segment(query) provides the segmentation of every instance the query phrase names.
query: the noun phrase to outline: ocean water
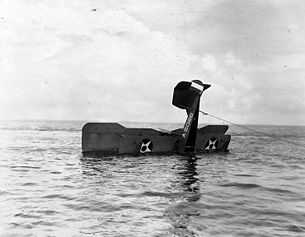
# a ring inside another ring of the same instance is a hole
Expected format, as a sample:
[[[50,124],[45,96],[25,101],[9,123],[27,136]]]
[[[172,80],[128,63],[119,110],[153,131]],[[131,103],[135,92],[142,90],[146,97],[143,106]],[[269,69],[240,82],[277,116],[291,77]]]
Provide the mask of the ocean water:
[[[55,121],[0,121],[0,236],[180,236],[305,236],[305,127],[283,126],[249,126],[252,128],[285,139],[295,141],[299,146],[239,128],[231,126],[229,132],[232,137],[229,153],[211,153],[199,155],[193,160],[178,155],[164,156],[147,156],[132,157],[128,156],[100,158],[83,157],[81,153],[81,128],[84,122]],[[157,128],[176,129],[175,124],[143,124]]]

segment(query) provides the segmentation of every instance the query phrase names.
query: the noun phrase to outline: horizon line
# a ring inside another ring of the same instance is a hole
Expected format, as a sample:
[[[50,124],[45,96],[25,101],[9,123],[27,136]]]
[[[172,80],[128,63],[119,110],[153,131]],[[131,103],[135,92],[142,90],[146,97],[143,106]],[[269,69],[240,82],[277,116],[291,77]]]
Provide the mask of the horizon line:
[[[96,123],[141,123],[154,124],[152,123],[167,124],[184,124],[184,122],[169,122],[149,121],[99,121],[95,119],[86,119],[88,120],[82,119],[43,119],[39,118],[25,119],[18,119],[20,118],[10,119],[6,118],[4,119],[0,119],[0,121],[20,121],[18,122],[25,121],[43,121],[47,122],[48,121],[57,122],[61,121],[66,122],[75,122]],[[240,125],[261,126],[297,126],[304,127],[305,125],[305,124],[272,124],[252,123],[238,123],[234,122],[228,123],[220,123],[214,122],[216,123],[199,123],[199,125],[223,125],[236,126]]]

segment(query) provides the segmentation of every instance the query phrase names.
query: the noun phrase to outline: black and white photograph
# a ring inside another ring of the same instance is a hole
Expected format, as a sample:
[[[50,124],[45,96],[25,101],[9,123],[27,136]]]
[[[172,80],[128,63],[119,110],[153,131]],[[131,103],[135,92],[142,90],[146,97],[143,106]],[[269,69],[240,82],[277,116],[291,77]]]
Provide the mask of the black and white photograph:
[[[305,0],[50,0],[0,0],[0,237],[281,237],[301,237],[305,235]]]

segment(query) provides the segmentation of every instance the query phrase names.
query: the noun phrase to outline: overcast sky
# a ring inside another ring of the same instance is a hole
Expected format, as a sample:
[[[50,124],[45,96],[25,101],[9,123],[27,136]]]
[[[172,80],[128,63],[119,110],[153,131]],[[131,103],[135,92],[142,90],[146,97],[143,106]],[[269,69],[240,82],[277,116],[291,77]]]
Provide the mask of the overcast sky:
[[[305,1],[228,0],[224,1],[210,0],[120,0],[16,0],[12,1],[0,0],[0,119],[71,119],[91,121],[133,121],[182,122],[186,119],[185,112],[171,105],[173,88],[179,81],[197,78],[212,85],[202,96],[200,109],[236,123],[305,125]],[[201,116],[200,122],[218,123],[220,122]]]

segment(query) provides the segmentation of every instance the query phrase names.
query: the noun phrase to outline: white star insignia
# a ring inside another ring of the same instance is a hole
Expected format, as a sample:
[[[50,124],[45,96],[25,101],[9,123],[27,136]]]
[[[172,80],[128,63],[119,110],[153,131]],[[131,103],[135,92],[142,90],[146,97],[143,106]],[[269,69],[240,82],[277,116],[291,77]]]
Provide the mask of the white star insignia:
[[[213,141],[212,142],[210,138],[208,146],[206,146],[205,150],[211,150],[216,149],[216,145],[217,139],[216,139]]]
[[[149,146],[152,141],[148,141],[146,144],[142,143],[140,151],[141,153],[150,152],[152,151],[149,149]]]

